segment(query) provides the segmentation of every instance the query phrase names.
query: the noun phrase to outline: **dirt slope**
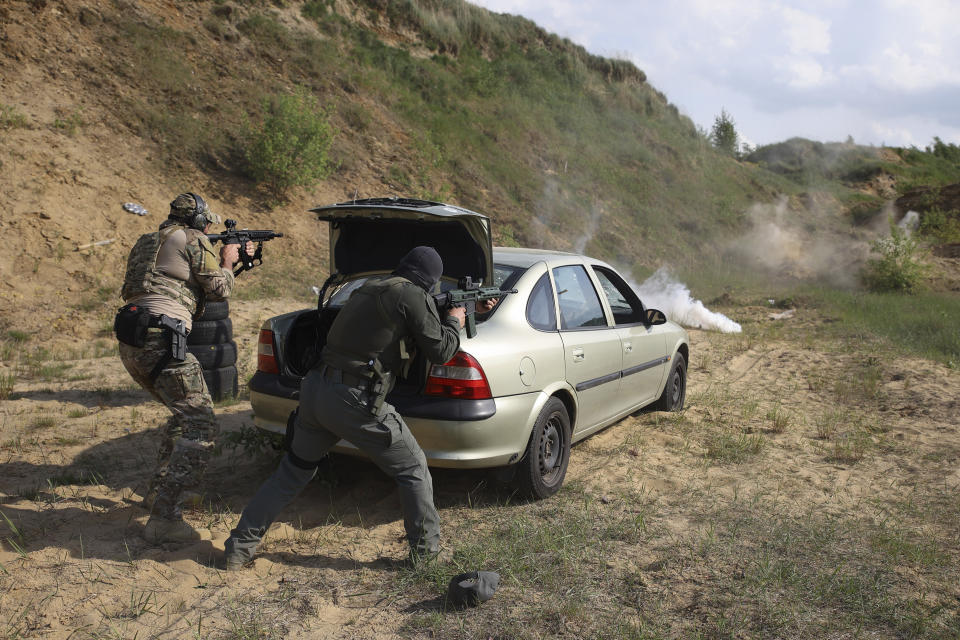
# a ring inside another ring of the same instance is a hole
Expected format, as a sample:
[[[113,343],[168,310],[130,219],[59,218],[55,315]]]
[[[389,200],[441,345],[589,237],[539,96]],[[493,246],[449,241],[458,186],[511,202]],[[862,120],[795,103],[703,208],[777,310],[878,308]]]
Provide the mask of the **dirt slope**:
[[[31,2],[16,0],[0,5],[0,102],[22,118],[21,124],[0,129],[0,230],[8,247],[0,256],[0,296],[5,311],[0,315],[0,330],[26,331],[45,341],[57,337],[90,338],[103,330],[118,302],[117,293],[127,253],[140,234],[155,229],[166,216],[170,199],[184,190],[200,192],[218,214],[238,219],[241,227],[282,229],[287,237],[267,249],[268,260],[313,261],[321,281],[326,264],[326,230],[307,213],[308,207],[344,200],[356,193],[383,194],[383,184],[368,163],[357,162],[313,189],[294,191],[288,204],[268,209],[248,185],[231,174],[199,171],[189,162],[176,162],[158,171],[158,158],[164,157],[163,141],[142,137],[117,110],[127,95],[140,89],[123,84],[125,79],[103,72],[112,52],[97,37],[108,28],[107,21],[122,13],[127,19],[158,20],[178,29],[190,30],[204,18],[200,7],[190,3],[150,0],[134,3],[103,0]],[[129,214],[121,208],[126,201],[140,204],[150,212],[146,217]],[[226,65],[241,45],[231,45],[216,49]],[[382,132],[384,149],[392,148],[392,136],[400,133],[387,128]],[[101,240],[107,244],[78,249]],[[205,32],[198,35],[217,43]]]

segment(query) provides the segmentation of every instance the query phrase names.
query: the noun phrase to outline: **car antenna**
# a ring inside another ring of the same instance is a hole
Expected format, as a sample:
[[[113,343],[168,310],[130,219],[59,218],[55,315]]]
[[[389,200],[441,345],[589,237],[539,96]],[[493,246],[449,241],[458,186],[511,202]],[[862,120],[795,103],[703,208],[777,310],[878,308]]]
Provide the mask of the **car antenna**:
[[[358,187],[355,187],[355,192],[353,200],[353,203],[356,203],[358,194]]]

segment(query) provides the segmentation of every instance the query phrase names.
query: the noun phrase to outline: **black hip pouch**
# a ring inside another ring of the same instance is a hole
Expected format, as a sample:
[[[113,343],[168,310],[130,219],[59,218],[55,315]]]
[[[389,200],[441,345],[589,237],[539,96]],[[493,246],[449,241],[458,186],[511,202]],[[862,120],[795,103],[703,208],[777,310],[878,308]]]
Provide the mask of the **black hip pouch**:
[[[150,321],[150,315],[148,311],[134,304],[129,304],[119,309],[114,322],[114,331],[118,340],[123,343],[135,347],[144,347],[146,336]]]

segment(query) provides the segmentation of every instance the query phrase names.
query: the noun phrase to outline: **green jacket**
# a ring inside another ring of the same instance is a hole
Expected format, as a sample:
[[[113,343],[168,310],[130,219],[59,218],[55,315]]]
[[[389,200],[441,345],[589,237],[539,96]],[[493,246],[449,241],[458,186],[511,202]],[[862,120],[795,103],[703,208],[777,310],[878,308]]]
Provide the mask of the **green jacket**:
[[[403,277],[391,275],[373,277],[353,293],[330,327],[322,354],[324,364],[358,374],[369,371],[368,362],[378,359],[384,371],[396,375],[413,356],[416,349],[432,363],[445,363],[459,350],[460,324],[455,317],[447,316],[441,321],[432,297],[424,290]]]

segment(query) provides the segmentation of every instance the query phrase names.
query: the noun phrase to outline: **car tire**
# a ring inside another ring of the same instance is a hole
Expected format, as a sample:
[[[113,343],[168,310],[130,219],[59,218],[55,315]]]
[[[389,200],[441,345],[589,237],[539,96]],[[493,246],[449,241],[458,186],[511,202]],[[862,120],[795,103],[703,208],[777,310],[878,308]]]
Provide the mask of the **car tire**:
[[[682,410],[685,402],[686,380],[686,364],[684,356],[678,352],[673,357],[673,362],[662,394],[654,404],[655,409],[661,411],[678,411]]]
[[[217,402],[238,396],[238,372],[235,366],[231,366],[209,369],[204,369],[202,373],[212,399]]]
[[[541,411],[535,423],[524,457],[517,465],[516,480],[521,491],[534,499],[544,499],[556,493],[562,485],[569,462],[571,439],[571,428],[569,416],[565,406],[559,398],[551,397]]]
[[[232,322],[229,317],[218,320],[213,320],[195,321],[189,334],[187,340],[188,345],[211,345],[229,343],[232,339]]]
[[[237,358],[237,347],[235,342],[231,341],[223,344],[188,345],[188,351],[194,355],[203,369],[215,369],[235,365]]]
[[[196,317],[194,321],[206,321],[221,320],[227,318],[229,314],[229,302],[226,300],[222,301],[209,301],[205,303],[203,312],[200,316]]]

